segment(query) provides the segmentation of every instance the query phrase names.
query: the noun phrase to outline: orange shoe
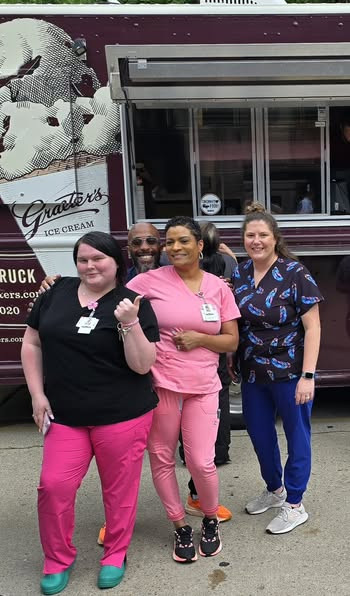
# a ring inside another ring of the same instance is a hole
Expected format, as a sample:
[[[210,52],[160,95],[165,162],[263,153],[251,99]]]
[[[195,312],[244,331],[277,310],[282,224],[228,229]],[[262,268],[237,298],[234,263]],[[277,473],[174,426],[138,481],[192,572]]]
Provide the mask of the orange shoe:
[[[97,538],[97,543],[102,546],[104,545],[105,534],[106,530],[106,521],[101,528],[99,532],[98,539]]]
[[[201,517],[204,517],[204,514],[201,509],[200,502],[197,498],[197,500],[192,499],[191,494],[189,494],[185,506],[185,511],[190,515]],[[232,519],[232,512],[228,509],[222,505],[218,505],[217,516],[219,522],[223,522],[228,521]]]

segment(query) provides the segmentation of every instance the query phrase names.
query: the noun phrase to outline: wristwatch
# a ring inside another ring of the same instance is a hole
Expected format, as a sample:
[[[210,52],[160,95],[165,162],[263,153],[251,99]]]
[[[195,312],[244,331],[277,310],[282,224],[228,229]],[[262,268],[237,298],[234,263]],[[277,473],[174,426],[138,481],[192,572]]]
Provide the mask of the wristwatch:
[[[315,373],[311,372],[302,372],[301,377],[307,379],[314,379],[315,377]]]

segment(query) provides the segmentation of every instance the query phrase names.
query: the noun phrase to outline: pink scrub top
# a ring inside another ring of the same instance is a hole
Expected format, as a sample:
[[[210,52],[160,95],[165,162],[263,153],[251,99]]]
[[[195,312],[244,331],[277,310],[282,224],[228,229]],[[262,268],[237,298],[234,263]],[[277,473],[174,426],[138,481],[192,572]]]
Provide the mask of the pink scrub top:
[[[217,373],[218,361],[218,353],[201,347],[188,351],[178,351],[172,338],[175,330],[190,330],[211,335],[216,335],[220,333],[222,323],[239,318],[240,314],[232,292],[224,281],[210,273],[204,272],[200,291],[196,294],[189,289],[178,274],[173,266],[166,266],[138,275],[128,282],[127,287],[149,299],[157,317],[160,334],[160,341],[157,345],[157,358],[152,370],[154,386],[169,389],[176,392],[196,394],[207,394],[218,392],[222,386]],[[213,305],[218,314],[218,321],[204,321],[201,311],[203,304]]]

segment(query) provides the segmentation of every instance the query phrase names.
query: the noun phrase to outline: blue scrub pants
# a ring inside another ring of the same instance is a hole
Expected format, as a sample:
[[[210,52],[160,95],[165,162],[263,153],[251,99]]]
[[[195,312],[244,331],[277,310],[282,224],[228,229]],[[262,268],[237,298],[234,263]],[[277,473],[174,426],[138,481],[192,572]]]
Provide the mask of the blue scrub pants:
[[[268,491],[276,491],[283,483],[287,492],[287,502],[297,504],[301,501],[311,473],[311,418],[312,402],[301,405],[295,405],[295,392],[298,379],[294,379],[286,382],[275,382],[267,385],[243,382],[242,387],[243,412],[248,432],[259,461],[262,476],[266,484]],[[281,417],[288,447],[288,457],[284,469],[284,483],[282,477],[282,467],[275,423],[277,413]]]

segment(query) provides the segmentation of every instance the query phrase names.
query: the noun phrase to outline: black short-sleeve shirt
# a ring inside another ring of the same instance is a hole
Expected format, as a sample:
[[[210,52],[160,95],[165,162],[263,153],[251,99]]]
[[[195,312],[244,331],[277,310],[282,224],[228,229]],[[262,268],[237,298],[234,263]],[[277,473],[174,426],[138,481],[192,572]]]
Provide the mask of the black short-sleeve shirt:
[[[123,342],[119,339],[114,311],[117,303],[126,297],[133,301],[137,294],[123,286],[119,286],[99,299],[94,315],[98,320],[95,329],[88,334],[78,333],[77,321],[83,316],[88,317],[91,311],[86,307],[81,307],[78,297],[78,288],[81,281],[77,278],[62,278],[55,283],[51,290],[43,294],[37,299],[27,321],[29,326],[38,330],[42,346],[45,391],[51,405],[56,422],[72,426],[87,426],[111,424],[128,420],[141,416],[155,407],[158,400],[152,388],[150,373],[141,375],[131,370],[125,360]],[[142,329],[150,342],[159,342],[158,326],[154,312],[148,300],[142,298],[138,315]]]
[[[255,288],[253,263],[251,259],[239,264],[236,269],[234,279],[234,293],[241,315],[239,322],[240,340],[238,354],[239,365],[242,379],[250,383],[269,383],[275,381],[287,381],[300,375],[302,371],[304,338],[304,329],[301,318],[313,305],[323,300],[316,283],[308,271],[300,262],[290,259],[278,258]]]

